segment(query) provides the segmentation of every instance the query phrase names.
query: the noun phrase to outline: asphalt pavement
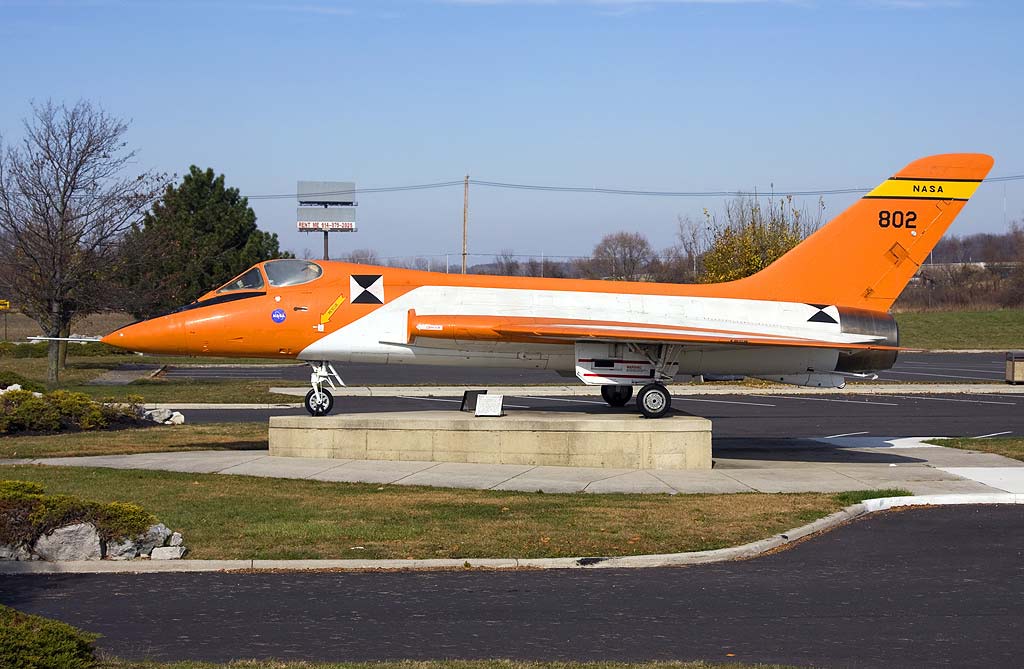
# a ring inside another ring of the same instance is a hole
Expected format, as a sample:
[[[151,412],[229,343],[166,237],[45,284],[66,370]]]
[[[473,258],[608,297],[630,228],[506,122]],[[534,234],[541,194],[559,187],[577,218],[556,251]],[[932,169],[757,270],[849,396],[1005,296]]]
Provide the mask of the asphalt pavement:
[[[873,515],[783,551],[748,561],[646,570],[372,573],[228,573],[116,574],[7,576],[0,581],[0,602],[30,613],[53,617],[102,635],[100,649],[130,659],[226,661],[239,658],[333,661],[512,658],[535,660],[708,660],[824,667],[1018,667],[1024,652],[1024,613],[1024,506],[936,507]]]
[[[493,385],[524,385],[565,383],[565,378],[550,370],[535,370],[398,365],[346,364],[336,366],[347,385],[459,385],[472,384]],[[1005,378],[1005,353],[901,353],[893,369],[880,373],[879,378],[884,381],[949,382],[971,382],[1000,381]],[[310,369],[304,364],[225,366],[190,366],[203,363],[201,358],[195,358],[181,364],[168,366],[161,375],[166,379],[228,380],[308,381]]]
[[[673,410],[707,418],[712,421],[716,446],[752,444],[768,439],[811,438],[870,435],[890,437],[1024,435],[1024,394],[871,395],[848,392],[832,395],[760,395],[754,392],[732,395],[673,396]],[[457,411],[461,400],[450,397],[345,397],[336,397],[332,413],[355,413],[421,411],[448,408]],[[545,397],[541,394],[527,396],[505,395],[505,412],[532,411],[586,412],[637,414],[632,403],[620,409],[609,408],[599,397]],[[272,415],[306,415],[302,408],[244,409],[183,409],[187,421],[195,423],[265,421]],[[282,400],[293,402],[297,399],[282,396]]]

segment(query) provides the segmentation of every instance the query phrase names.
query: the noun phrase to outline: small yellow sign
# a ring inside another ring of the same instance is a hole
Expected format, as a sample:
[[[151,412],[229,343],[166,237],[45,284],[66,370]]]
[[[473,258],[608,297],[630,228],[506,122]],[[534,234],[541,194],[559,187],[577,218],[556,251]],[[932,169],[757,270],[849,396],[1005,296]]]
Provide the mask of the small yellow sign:
[[[334,302],[320,317],[320,324],[322,325],[328,323],[333,315],[345,300],[346,299],[344,295],[340,295]]]
[[[0,310],[9,310],[10,308],[10,301],[8,300],[0,300]]]

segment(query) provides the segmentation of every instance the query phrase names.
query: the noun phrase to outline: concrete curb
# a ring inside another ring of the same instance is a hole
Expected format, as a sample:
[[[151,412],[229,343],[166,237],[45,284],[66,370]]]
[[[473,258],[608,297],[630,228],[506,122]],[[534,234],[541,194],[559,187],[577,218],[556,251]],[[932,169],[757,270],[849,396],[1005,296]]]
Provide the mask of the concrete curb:
[[[30,562],[0,561],[0,574],[11,575],[73,573],[175,573],[244,570],[267,571],[302,571],[325,570],[367,571],[382,570],[445,570],[469,568],[504,569],[644,568],[693,565],[753,558],[801,539],[820,533],[867,514],[900,507],[999,504],[1024,504],[1024,494],[977,494],[928,495],[870,499],[848,507],[816,521],[769,538],[730,548],[695,552],[617,557],[586,557],[519,559],[514,558],[466,559],[376,560],[343,559],[323,560],[207,560]]]

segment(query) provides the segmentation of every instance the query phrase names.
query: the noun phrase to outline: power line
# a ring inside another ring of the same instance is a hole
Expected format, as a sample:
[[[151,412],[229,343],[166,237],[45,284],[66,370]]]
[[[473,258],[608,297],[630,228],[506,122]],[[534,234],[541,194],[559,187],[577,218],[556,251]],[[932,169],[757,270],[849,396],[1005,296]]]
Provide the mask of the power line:
[[[585,193],[631,196],[687,198],[696,197],[723,197],[764,195],[765,191],[724,190],[708,191],[670,191],[643,189],[630,189],[603,187],[558,186],[554,185],[528,184],[469,179],[468,184],[489,188],[543,192]],[[314,195],[321,196],[384,193],[439,189],[466,185],[466,179],[420,184],[366,188],[360,188],[350,191],[331,191],[306,195]],[[796,197],[823,196],[864,193],[872,189],[864,187],[779,191],[771,191],[774,196],[792,196]],[[251,200],[297,199],[297,194],[259,194],[245,196]],[[983,183],[1003,183],[1024,180],[1024,174],[986,178]]]

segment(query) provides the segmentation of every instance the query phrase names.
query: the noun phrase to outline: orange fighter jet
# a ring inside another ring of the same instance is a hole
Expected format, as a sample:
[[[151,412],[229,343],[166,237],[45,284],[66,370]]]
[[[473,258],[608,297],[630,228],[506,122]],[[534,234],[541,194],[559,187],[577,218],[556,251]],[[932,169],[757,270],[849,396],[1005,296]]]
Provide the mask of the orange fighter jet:
[[[300,359],[312,365],[311,387],[304,404],[311,415],[325,415],[334,406],[330,387],[343,383],[334,366],[353,363],[460,365],[553,369],[600,388],[608,405],[623,406],[638,385],[637,408],[649,418],[664,416],[672,400],[664,384],[679,374],[743,375],[804,386],[842,387],[848,377],[865,377],[893,366],[899,349],[897,326],[888,309],[990,170],[993,158],[979,154],[948,154],[924,158],[909,164],[764,270],[748,278],[719,284],[690,285],[447,274],[341,263],[286,259],[265,261],[173,313],[126,326],[101,339],[110,345],[148,353]]]

